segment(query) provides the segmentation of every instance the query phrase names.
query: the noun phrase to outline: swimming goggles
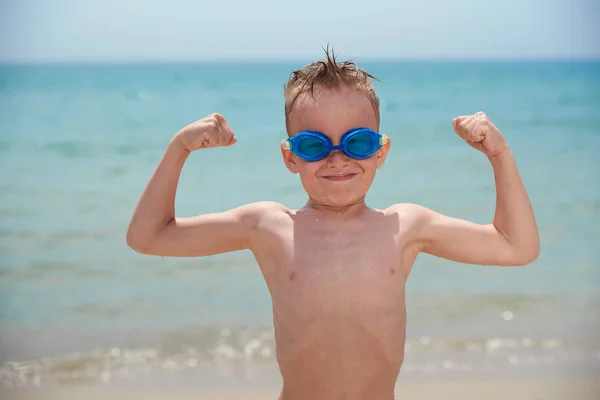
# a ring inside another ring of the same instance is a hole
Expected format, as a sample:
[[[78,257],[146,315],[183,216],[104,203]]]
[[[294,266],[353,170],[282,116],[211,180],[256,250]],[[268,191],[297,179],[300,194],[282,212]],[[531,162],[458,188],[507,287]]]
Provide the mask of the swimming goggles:
[[[343,136],[339,145],[333,146],[331,140],[322,133],[314,131],[305,131],[298,133],[291,137],[282,141],[282,146],[284,150],[288,150],[304,160],[310,162],[318,161],[328,156],[331,151],[336,150],[341,150],[348,156],[355,159],[364,159],[369,157],[375,153],[381,146],[386,144],[389,139],[387,135],[376,132],[368,128],[358,128],[349,131]]]

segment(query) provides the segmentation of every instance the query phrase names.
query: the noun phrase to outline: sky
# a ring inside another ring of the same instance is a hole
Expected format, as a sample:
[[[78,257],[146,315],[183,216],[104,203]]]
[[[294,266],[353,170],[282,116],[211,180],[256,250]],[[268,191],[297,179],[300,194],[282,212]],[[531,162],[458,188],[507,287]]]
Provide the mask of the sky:
[[[322,47],[329,44],[345,56],[375,59],[600,59],[600,0],[348,0],[159,0],[0,0],[0,62],[8,63],[194,61],[231,60],[282,60],[322,56]]]

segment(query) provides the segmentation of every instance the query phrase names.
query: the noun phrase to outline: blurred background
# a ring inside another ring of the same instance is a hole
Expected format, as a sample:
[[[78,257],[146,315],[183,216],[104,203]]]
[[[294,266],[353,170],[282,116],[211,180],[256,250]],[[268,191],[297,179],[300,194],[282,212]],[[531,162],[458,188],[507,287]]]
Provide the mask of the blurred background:
[[[8,388],[82,383],[144,387],[278,387],[280,380],[275,362],[270,297],[251,253],[243,252],[198,259],[157,258],[136,254],[125,244],[125,232],[135,204],[173,134],[186,124],[217,111],[225,116],[239,139],[235,146],[192,154],[183,171],[175,207],[180,217],[220,211],[252,201],[271,200],[300,208],[307,199],[297,176],[291,175],[280,160],[279,143],[285,136],[282,88],[291,71],[323,57],[322,46],[332,45],[341,60],[350,59],[380,79],[376,84],[381,101],[382,130],[393,138],[393,147],[366,200],[372,207],[385,207],[395,202],[416,202],[449,215],[484,223],[492,220],[495,203],[494,177],[486,158],[465,144],[453,133],[451,119],[483,109],[509,140],[534,207],[542,239],[540,258],[525,268],[473,267],[420,255],[407,285],[408,333],[405,365],[399,380],[600,377],[600,43],[600,3],[594,0],[402,1],[305,0],[299,3],[268,0],[183,1],[0,0],[0,385]]]

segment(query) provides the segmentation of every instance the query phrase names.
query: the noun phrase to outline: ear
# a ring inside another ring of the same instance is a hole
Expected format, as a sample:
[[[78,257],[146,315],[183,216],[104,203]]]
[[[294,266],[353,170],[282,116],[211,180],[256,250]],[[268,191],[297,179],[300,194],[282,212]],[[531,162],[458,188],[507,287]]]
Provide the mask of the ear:
[[[391,146],[391,140],[387,135],[383,134],[383,141],[382,145],[378,151],[376,152],[377,168],[378,170],[382,167],[384,163],[388,153]]]
[[[283,160],[288,170],[294,174],[298,173],[297,159],[296,157],[289,148],[289,144],[284,139],[281,143],[280,148],[282,154]]]

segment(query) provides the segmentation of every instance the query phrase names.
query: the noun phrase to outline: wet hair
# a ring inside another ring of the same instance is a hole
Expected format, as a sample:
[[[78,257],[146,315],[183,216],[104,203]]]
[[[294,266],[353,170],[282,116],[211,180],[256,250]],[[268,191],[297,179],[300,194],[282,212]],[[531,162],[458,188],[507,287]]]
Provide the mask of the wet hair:
[[[376,77],[361,69],[352,61],[337,62],[333,49],[329,50],[329,45],[324,50],[326,56],[324,60],[312,63],[298,70],[294,70],[290,75],[288,80],[284,87],[285,109],[285,115],[286,129],[289,124],[289,118],[296,102],[301,95],[308,93],[314,97],[315,93],[315,88],[334,90],[344,86],[363,94],[369,99],[376,113],[378,123],[380,119],[380,102],[375,90],[374,86],[371,80],[378,80]]]

